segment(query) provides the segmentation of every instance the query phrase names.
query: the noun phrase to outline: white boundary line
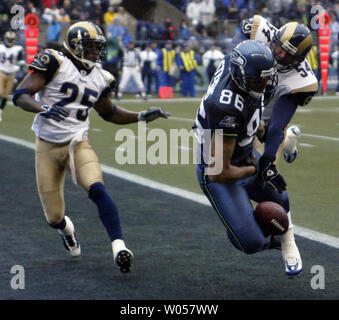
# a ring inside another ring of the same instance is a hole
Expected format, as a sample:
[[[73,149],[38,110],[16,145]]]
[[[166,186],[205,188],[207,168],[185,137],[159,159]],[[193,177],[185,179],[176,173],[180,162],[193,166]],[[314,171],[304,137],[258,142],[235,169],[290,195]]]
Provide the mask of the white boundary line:
[[[130,182],[138,184],[147,187],[165,192],[182,198],[196,202],[203,205],[210,206],[210,204],[206,197],[200,194],[192,192],[182,189],[157,182],[153,180],[149,179],[118,169],[102,164],[101,164],[103,172],[112,175]],[[295,225],[295,234],[302,237],[339,249],[339,238],[335,237],[305,228],[301,227]],[[0,134],[0,140],[6,141],[12,143],[34,150],[35,148],[35,144],[24,140]]]

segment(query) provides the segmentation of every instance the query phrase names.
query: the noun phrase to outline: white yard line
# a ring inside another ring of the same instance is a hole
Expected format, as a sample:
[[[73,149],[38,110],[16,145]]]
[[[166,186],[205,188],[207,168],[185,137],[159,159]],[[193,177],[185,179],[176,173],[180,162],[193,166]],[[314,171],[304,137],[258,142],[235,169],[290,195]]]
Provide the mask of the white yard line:
[[[171,194],[206,206],[210,206],[210,204],[206,197],[201,194],[196,193],[186,190],[161,183],[118,169],[102,164],[102,169],[104,173],[112,175],[130,182]],[[325,244],[334,248],[339,249],[339,238],[335,237],[306,228],[297,226],[295,224],[295,234],[308,239]],[[33,150],[35,149],[35,144],[24,140],[0,134],[0,138],[1,140],[16,144]]]

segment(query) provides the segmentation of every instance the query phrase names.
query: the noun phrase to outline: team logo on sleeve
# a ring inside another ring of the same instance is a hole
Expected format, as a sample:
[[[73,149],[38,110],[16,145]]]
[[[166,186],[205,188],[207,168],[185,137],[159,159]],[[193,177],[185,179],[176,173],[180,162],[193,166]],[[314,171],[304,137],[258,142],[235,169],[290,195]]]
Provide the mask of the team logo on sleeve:
[[[224,117],[222,121],[220,121],[219,126],[222,127],[230,129],[235,129],[237,125],[236,118],[235,116],[230,116],[228,115]]]

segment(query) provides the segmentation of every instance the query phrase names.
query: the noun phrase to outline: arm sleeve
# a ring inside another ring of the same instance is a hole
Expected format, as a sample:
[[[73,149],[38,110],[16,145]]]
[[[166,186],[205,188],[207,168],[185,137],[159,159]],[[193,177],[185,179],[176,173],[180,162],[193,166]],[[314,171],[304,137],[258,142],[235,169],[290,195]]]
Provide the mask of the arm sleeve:
[[[272,114],[270,119],[267,133],[266,138],[264,154],[265,157],[271,157],[275,159],[276,153],[280,145],[284,138],[284,130],[290,121],[294,114],[297,108],[298,104],[294,99],[292,95],[284,95],[279,98],[276,102],[273,108]]]

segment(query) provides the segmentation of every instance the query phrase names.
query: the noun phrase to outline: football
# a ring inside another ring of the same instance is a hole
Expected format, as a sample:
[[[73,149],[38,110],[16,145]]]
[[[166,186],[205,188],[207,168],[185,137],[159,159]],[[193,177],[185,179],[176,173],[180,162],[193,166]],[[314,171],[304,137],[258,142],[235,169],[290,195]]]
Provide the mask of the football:
[[[287,214],[285,210],[282,206],[277,203],[269,201],[265,201],[258,204],[254,212],[254,216],[256,220],[266,236],[271,235],[281,235],[287,232],[289,223]]]

